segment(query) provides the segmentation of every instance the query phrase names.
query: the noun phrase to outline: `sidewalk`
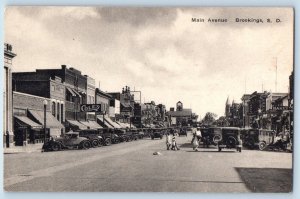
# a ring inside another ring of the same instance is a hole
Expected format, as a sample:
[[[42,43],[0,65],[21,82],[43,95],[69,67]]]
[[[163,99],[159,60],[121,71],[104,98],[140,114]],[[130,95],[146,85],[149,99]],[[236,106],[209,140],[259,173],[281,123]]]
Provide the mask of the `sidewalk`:
[[[37,144],[28,144],[25,146],[12,146],[9,148],[3,148],[3,153],[5,154],[22,153],[28,153],[37,152],[41,152],[41,151],[43,144],[44,143],[39,143]]]

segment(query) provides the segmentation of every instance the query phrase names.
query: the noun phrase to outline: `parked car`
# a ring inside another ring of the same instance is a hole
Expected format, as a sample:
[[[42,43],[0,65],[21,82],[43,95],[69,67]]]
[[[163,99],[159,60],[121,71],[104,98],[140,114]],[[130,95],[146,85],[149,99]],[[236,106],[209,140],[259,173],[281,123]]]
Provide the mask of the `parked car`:
[[[201,134],[202,136],[201,141],[202,141],[204,146],[207,147],[209,147],[209,145],[214,145],[215,147],[222,138],[222,132],[220,128],[210,127],[197,127],[197,129],[200,128]]]
[[[243,129],[241,130],[242,134],[243,146],[248,148],[251,149],[257,149],[264,150],[262,149],[273,142],[273,136],[274,132],[272,130],[260,129]]]
[[[242,151],[242,147],[241,132],[240,128],[234,127],[221,127],[217,128],[217,127],[213,130],[221,131],[222,135],[221,140],[217,142],[218,151],[220,151],[224,148],[232,149],[236,149],[239,153],[240,152]]]
[[[92,147],[98,147],[103,145],[103,137],[101,136],[100,135],[98,131],[96,130],[86,129],[88,130],[81,130],[79,131],[79,135],[80,137],[84,137],[88,139],[89,139],[90,142]]]
[[[79,137],[79,133],[77,132],[69,132],[67,133],[61,137],[53,138],[51,139],[43,145],[43,150],[46,151],[58,151],[64,149],[89,149],[91,146],[89,139],[88,139],[84,137]]]
[[[182,135],[187,136],[188,127],[182,127],[184,128],[180,128],[179,133],[178,135],[181,136]]]
[[[151,129],[151,131],[150,136],[153,141],[154,138],[158,138],[162,139],[163,137],[163,131],[162,133],[161,129]]]

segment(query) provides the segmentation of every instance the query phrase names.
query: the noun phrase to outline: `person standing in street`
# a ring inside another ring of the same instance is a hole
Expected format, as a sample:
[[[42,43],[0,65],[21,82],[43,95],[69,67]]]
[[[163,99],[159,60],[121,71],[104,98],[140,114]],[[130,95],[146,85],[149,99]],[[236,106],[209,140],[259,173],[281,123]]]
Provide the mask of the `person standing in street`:
[[[172,145],[171,149],[174,150],[180,150],[178,146],[177,145],[176,141],[175,134],[173,134],[172,141]]]
[[[166,142],[167,150],[169,150],[171,145],[172,139],[171,141],[171,136],[169,132],[167,132],[166,137]]]

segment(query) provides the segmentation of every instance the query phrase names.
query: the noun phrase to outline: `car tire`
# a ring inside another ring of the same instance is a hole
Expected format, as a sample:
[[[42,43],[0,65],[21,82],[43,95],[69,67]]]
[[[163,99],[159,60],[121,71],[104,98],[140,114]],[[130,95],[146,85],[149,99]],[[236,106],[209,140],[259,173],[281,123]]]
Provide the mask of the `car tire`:
[[[104,142],[105,147],[106,146],[110,146],[111,144],[111,139],[110,138],[106,138]]]
[[[266,143],[264,142],[260,142],[259,145],[259,150],[261,150],[261,151],[265,150],[266,146]]]
[[[104,146],[103,145],[103,140],[101,139],[102,140],[98,140],[98,147]]]
[[[83,149],[88,149],[92,146],[91,145],[88,141],[84,141],[80,143],[80,148]]]
[[[99,143],[98,140],[92,140],[91,145],[93,148],[99,147]]]
[[[58,143],[53,143],[53,145],[51,147],[52,151],[57,151],[61,150],[61,145]]]

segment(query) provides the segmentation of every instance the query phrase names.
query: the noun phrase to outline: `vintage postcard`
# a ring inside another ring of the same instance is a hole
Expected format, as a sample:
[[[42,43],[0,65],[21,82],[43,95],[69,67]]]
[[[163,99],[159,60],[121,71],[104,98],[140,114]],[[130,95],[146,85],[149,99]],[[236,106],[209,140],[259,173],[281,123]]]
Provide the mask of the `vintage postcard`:
[[[293,191],[293,150],[294,116],[293,112],[294,86],[294,9],[289,7],[130,7],[78,7],[10,6],[5,9],[3,122],[4,190],[8,192],[164,192],[289,193]]]

